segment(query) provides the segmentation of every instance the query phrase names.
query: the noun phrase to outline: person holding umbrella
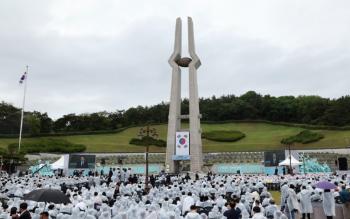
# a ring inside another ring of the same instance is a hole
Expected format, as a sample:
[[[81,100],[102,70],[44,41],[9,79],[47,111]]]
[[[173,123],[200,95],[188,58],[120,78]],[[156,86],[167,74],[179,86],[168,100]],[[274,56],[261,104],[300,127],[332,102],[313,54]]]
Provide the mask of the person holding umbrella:
[[[336,188],[335,184],[331,183],[327,181],[322,181],[318,183],[317,182],[316,187],[324,190],[323,195],[323,208],[324,212],[327,217],[327,219],[332,219],[335,214],[335,201],[333,192],[331,192],[331,190]]]
[[[335,214],[335,201],[333,193],[330,189],[325,189],[323,195],[323,206],[324,212],[327,217],[327,219],[332,219]]]

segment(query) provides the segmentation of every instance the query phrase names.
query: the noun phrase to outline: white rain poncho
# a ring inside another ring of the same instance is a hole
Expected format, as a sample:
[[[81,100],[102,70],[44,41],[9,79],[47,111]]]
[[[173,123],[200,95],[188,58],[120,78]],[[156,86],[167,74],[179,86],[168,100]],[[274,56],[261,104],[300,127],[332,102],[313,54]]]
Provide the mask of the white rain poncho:
[[[297,196],[294,190],[290,188],[289,187],[288,192],[287,204],[289,211],[296,210],[300,211],[300,207]]]
[[[323,209],[326,216],[335,216],[335,201],[334,197],[333,192],[324,192],[323,195]]]
[[[301,213],[313,213],[313,209],[311,201],[311,195],[312,191],[305,189],[304,189],[298,194],[298,198],[300,201],[300,207]]]

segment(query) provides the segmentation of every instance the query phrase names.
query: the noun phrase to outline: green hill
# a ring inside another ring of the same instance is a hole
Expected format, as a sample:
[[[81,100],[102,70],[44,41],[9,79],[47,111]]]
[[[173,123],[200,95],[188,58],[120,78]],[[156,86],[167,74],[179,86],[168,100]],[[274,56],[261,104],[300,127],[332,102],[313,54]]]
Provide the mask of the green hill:
[[[279,149],[284,149],[280,142],[284,138],[297,134],[304,129],[296,127],[292,127],[286,126],[261,123],[226,123],[224,124],[202,124],[203,131],[226,130],[235,130],[243,132],[246,136],[245,138],[236,142],[216,142],[205,139],[203,139],[204,152],[254,151],[259,151]],[[145,148],[138,146],[129,144],[130,139],[136,137],[138,133],[139,127],[130,128],[119,133],[111,134],[85,135],[80,135],[57,137],[48,137],[51,138],[62,138],[72,142],[72,143],[83,144],[87,146],[87,152],[143,152]],[[333,148],[340,148],[345,147],[350,144],[350,131],[316,130],[312,130],[324,135],[324,138],[317,142],[304,145],[300,144],[294,145],[292,149],[310,149]],[[167,124],[162,125],[151,126],[156,128],[159,134],[160,138],[166,140]],[[18,139],[0,138],[0,147],[5,148],[9,143],[17,143]],[[165,148],[150,147],[151,152],[164,152]],[[24,142],[34,141],[38,138],[24,138]]]

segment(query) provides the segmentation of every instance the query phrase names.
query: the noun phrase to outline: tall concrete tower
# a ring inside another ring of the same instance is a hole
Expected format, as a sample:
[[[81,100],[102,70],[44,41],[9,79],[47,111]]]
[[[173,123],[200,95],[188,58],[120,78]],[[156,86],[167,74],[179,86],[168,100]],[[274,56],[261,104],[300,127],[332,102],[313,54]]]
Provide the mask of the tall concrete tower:
[[[167,147],[166,154],[166,165],[169,172],[177,172],[179,167],[179,160],[190,160],[191,172],[201,171],[203,163],[201,134],[199,104],[197,77],[197,69],[200,67],[201,63],[195,51],[193,24],[192,18],[188,17],[188,49],[191,58],[187,57],[181,57],[182,43],[182,23],[181,18],[177,18],[176,23],[175,38],[174,51],[169,59],[169,63],[172,68],[172,75],[171,92],[169,112],[168,125]],[[189,115],[181,115],[181,68],[188,68],[189,78]],[[189,130],[183,129],[181,126],[181,119],[189,119]],[[185,155],[182,151],[186,151],[186,147],[190,155]]]

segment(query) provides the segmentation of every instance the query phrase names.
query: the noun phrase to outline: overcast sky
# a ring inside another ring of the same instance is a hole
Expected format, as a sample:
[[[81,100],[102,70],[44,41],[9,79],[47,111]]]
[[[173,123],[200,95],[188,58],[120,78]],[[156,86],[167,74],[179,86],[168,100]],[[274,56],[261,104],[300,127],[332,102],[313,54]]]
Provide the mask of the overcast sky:
[[[197,52],[203,64],[198,71],[199,96],[204,97],[217,96],[231,94],[240,95],[250,90],[277,96],[286,95],[317,95],[333,98],[350,94],[350,1],[308,0],[292,1],[271,0],[211,1],[149,0],[145,1],[87,0],[38,0],[34,1],[2,0],[0,4],[0,99],[21,107],[23,87],[17,82],[25,69],[25,65],[29,64],[29,74],[26,110],[35,110],[48,113],[52,118],[57,118],[63,114],[93,112],[105,110],[113,111],[139,105],[150,105],[169,100],[171,77],[171,69],[167,62],[173,48],[175,21],[176,17],[183,17],[183,28],[187,29],[186,16],[193,17]],[[187,72],[183,70],[183,93],[187,97]],[[183,53],[187,55],[186,38],[184,38]]]

